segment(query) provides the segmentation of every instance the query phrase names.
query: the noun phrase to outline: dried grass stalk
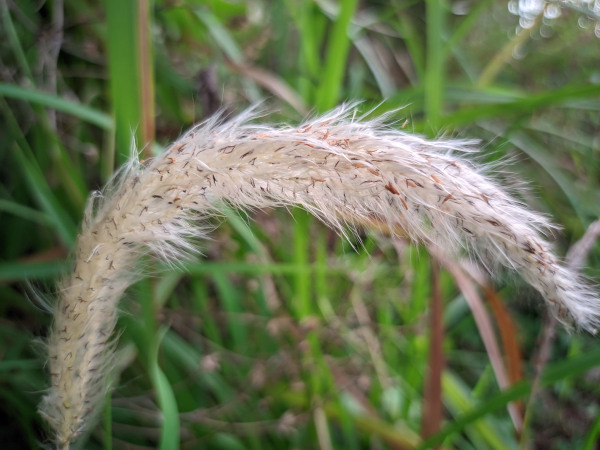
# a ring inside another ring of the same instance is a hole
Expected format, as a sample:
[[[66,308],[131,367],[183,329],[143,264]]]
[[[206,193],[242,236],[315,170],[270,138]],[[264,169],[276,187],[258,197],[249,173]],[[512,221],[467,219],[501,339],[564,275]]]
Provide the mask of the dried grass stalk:
[[[86,428],[105,391],[106,372],[112,356],[112,337],[120,296],[139,274],[136,264],[141,254],[153,254],[165,261],[176,263],[196,252],[192,239],[205,238],[208,232],[203,221],[218,214],[223,201],[242,208],[300,205],[343,235],[366,223],[380,223],[394,231],[399,225],[412,240],[443,248],[446,253],[456,254],[463,249],[487,264],[493,263],[514,269],[543,295],[559,320],[593,331],[599,322],[600,310],[597,297],[577,275],[560,263],[542,234],[553,226],[543,217],[515,199],[461,154],[473,151],[473,143],[464,141],[430,141],[386,127],[382,121],[355,120],[353,108],[344,107],[307,122],[297,128],[249,124],[250,112],[228,121],[216,117],[194,128],[173,144],[167,152],[143,164],[132,160],[103,191],[90,198],[77,244],[73,270],[62,284],[48,346],[52,385],[39,408],[54,430],[59,447],[67,448]]]

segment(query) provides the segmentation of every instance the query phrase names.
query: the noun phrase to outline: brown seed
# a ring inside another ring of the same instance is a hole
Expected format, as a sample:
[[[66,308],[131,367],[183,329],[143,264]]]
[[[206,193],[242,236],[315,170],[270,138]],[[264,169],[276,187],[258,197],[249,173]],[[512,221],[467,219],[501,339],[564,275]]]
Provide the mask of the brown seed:
[[[404,206],[406,210],[408,210],[408,206],[404,199],[401,196],[399,197]]]
[[[453,196],[452,192],[451,194],[447,195],[444,199],[441,204],[442,204],[442,205],[453,197]]]
[[[390,183],[389,183],[384,186],[386,190],[387,190],[393,194],[396,195],[400,195],[400,193],[395,186],[394,186]]]

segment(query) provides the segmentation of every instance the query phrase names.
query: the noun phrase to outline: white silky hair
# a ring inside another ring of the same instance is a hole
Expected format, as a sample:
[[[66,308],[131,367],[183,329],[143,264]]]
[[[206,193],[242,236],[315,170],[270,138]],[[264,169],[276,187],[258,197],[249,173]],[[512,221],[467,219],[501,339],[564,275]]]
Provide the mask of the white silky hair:
[[[104,396],[108,369],[114,345],[113,333],[117,316],[118,303],[125,289],[141,275],[136,264],[143,253],[175,264],[197,253],[197,240],[207,238],[212,226],[206,220],[219,214],[223,203],[246,209],[299,205],[345,236],[360,227],[375,226],[443,250],[447,254],[458,256],[464,251],[493,270],[500,265],[516,271],[541,294],[560,321],[594,332],[600,319],[600,304],[594,290],[556,257],[543,234],[553,227],[546,217],[531,210],[486,174],[486,168],[471,161],[476,143],[464,140],[430,140],[394,129],[380,119],[357,118],[354,105],[348,105],[295,126],[254,125],[251,111],[227,120],[217,116],[189,130],[164,153],[142,164],[132,158],[103,191],[90,197],[75,251],[73,271],[62,282],[48,345],[51,386],[39,409],[52,427],[58,448],[68,448],[88,427]]]

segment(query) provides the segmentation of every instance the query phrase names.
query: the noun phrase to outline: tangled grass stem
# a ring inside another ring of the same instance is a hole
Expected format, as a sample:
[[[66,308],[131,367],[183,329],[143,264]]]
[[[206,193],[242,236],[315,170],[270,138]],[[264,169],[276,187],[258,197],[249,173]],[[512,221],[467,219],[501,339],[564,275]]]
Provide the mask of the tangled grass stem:
[[[105,393],[107,369],[111,360],[118,301],[127,287],[136,279],[136,263],[141,255],[148,253],[173,263],[195,254],[194,239],[206,237],[205,219],[217,215],[223,202],[245,209],[299,205],[345,236],[365,224],[379,225],[393,232],[399,230],[415,242],[423,242],[455,255],[463,249],[492,268],[494,264],[514,269],[542,295],[559,320],[593,331],[599,322],[600,310],[596,294],[573,272],[560,263],[542,234],[552,226],[547,220],[515,199],[462,154],[473,151],[473,143],[464,141],[431,141],[387,127],[382,120],[356,119],[352,107],[344,107],[295,127],[250,124],[251,112],[226,121],[216,117],[188,131],[163,154],[145,163],[129,162],[103,192],[90,198],[75,251],[73,271],[62,283],[48,345],[51,386],[39,409],[54,430],[57,446],[67,449],[88,427]]]

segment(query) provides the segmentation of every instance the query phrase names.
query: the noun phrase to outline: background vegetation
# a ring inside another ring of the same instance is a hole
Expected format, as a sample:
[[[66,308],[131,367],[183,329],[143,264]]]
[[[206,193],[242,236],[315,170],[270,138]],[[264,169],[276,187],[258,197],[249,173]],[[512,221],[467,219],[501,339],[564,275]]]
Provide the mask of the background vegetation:
[[[374,114],[396,109],[397,126],[434,137],[441,134],[482,139],[481,161],[511,160],[510,174],[497,174],[510,186],[529,179],[531,188],[522,195],[532,207],[550,214],[564,228],[556,237],[562,255],[600,214],[600,87],[598,10],[590,2],[394,1],[178,1],[0,0],[0,149],[0,424],[0,440],[14,448],[34,448],[48,440],[35,408],[47,383],[42,352],[32,347],[32,340],[45,334],[51,319],[44,304],[52,302],[52,286],[64,269],[89,190],[99,189],[129,152],[132,133],[146,157],[162,149],[188,127],[220,108],[234,112],[261,100],[270,120],[298,121],[309,112],[324,111],[347,99],[362,99],[361,110],[376,107]],[[501,277],[472,297],[462,295],[474,281],[460,269],[446,270],[423,249],[365,232],[361,242],[345,242],[301,211],[264,211],[249,215],[231,211],[207,244],[200,261],[137,283],[124,302],[114,388],[107,396],[105,410],[84,448],[348,448],[426,448],[441,444],[447,448],[593,448],[600,433],[600,350],[597,339],[585,334],[570,335],[545,318],[537,294],[516,277]],[[600,280],[600,255],[596,244],[587,262],[587,274]]]

